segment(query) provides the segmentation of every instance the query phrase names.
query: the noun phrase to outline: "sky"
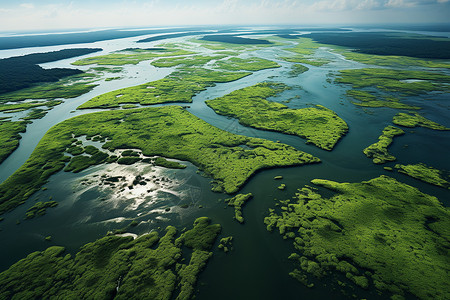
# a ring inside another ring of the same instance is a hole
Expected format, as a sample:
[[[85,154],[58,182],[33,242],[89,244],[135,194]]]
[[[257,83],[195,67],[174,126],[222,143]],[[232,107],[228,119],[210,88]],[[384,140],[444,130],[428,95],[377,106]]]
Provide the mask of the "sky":
[[[272,25],[276,24],[297,25],[329,25],[397,23],[450,23],[450,0],[281,0],[122,0],[79,0],[75,1],[61,0],[0,0],[0,31],[7,32],[34,30],[49,30],[95,28],[109,28],[145,26],[212,25],[220,24],[227,25]]]

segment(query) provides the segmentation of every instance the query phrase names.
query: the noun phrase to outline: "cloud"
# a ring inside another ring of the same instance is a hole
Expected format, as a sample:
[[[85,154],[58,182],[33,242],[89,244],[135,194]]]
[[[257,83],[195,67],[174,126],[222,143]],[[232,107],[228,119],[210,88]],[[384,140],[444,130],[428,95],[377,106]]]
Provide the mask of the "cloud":
[[[20,3],[20,7],[27,9],[33,9],[34,7],[35,6],[31,3],[22,3],[21,5]]]
[[[130,0],[111,0],[107,6],[94,1],[63,1],[59,2],[45,1],[45,3],[59,3],[57,4],[37,4],[23,3],[14,7],[3,7],[0,11],[0,30],[15,30],[65,28],[78,28],[152,26],[223,24],[314,24],[318,25],[337,24],[399,22],[446,22],[448,17],[442,6],[447,6],[450,0],[321,0],[317,1],[307,0],[225,0],[191,1],[173,0],[169,1],[155,0],[138,1]]]
[[[413,2],[401,0],[389,0],[385,5],[386,7],[395,8],[402,8],[413,7],[417,5],[417,2]]]

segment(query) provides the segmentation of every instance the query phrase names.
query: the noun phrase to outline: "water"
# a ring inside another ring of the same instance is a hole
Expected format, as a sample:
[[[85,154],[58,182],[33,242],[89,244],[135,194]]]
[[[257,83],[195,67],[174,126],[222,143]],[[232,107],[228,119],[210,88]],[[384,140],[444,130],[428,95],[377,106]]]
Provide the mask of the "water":
[[[132,231],[141,234],[154,230],[162,230],[169,224],[178,228],[189,227],[197,217],[206,216],[223,226],[222,236],[234,236],[233,250],[229,255],[215,249],[215,254],[199,279],[197,299],[277,299],[281,296],[310,299],[345,299],[340,293],[334,292],[330,283],[326,288],[306,289],[287,274],[294,268],[287,258],[293,250],[291,241],[284,241],[278,233],[269,233],[262,221],[277,199],[290,199],[296,190],[316,178],[328,179],[343,182],[357,182],[371,179],[383,174],[415,186],[424,192],[438,197],[445,205],[449,205],[448,190],[429,185],[395,172],[388,172],[376,165],[362,153],[363,149],[377,140],[383,128],[390,124],[396,111],[388,108],[364,109],[352,104],[344,97],[347,87],[327,82],[330,74],[342,69],[359,68],[365,65],[349,61],[325,48],[321,48],[317,53],[318,58],[333,59],[332,63],[319,68],[311,66],[308,72],[292,78],[286,77],[291,65],[277,58],[287,54],[278,49],[261,49],[249,54],[279,62],[281,68],[260,71],[234,82],[218,84],[196,95],[187,110],[210,124],[232,133],[282,142],[321,158],[321,164],[266,170],[255,174],[242,189],[242,193],[254,193],[254,198],[243,207],[244,226],[233,220],[234,211],[223,202],[227,195],[210,192],[210,178],[202,177],[192,164],[184,162],[188,167],[183,170],[169,170],[140,163],[130,166],[108,165],[95,166],[76,174],[60,172],[51,177],[45,189],[33,195],[26,204],[5,215],[5,220],[0,223],[0,238],[6,246],[0,248],[0,271],[31,252],[44,249],[51,245],[64,245],[69,253],[75,253],[80,246],[103,236],[109,231],[122,228],[135,218],[141,223]],[[331,152],[307,144],[299,137],[244,127],[235,119],[217,115],[205,104],[206,100],[223,96],[234,91],[263,81],[281,81],[294,87],[271,100],[280,102],[293,98],[286,106],[298,108],[319,104],[335,111],[349,126],[349,132]],[[0,181],[4,180],[25,162],[45,132],[54,125],[68,118],[98,110],[75,111],[76,107],[93,97],[115,89],[136,85],[162,78],[172,72],[171,68],[156,69],[147,62],[125,66],[122,79],[108,82],[100,81],[100,85],[90,92],[74,99],[69,99],[49,112],[43,119],[33,121],[23,136],[19,147],[0,167]],[[442,132],[416,127],[395,140],[389,151],[403,164],[422,162],[443,169],[450,169],[450,161],[445,159],[450,148],[450,132]],[[425,101],[425,97],[413,97],[407,101],[412,105],[419,102],[424,107],[421,114],[449,127],[447,95]],[[135,44],[142,37],[100,42],[76,47],[103,47],[105,51],[88,56],[93,56],[131,47],[153,47],[162,42]],[[113,176],[124,175],[128,184],[138,173],[149,179],[147,185],[121,191],[104,184],[102,175]],[[23,221],[27,209],[37,201],[46,201],[51,198],[60,204],[55,208],[49,209],[45,216]],[[77,58],[42,65],[46,67],[69,67]],[[21,53],[41,52],[45,49],[57,50],[71,46],[23,49]],[[155,183],[153,175],[167,177],[169,182]],[[372,292],[357,291],[366,297],[377,298]],[[173,39],[194,47],[188,38]],[[276,189],[281,181],[288,187],[283,191]],[[12,52],[0,51],[0,57],[7,57]],[[283,175],[283,181],[272,180],[276,175]],[[52,236],[51,243],[44,240],[45,236]],[[213,53],[206,49],[203,54]]]

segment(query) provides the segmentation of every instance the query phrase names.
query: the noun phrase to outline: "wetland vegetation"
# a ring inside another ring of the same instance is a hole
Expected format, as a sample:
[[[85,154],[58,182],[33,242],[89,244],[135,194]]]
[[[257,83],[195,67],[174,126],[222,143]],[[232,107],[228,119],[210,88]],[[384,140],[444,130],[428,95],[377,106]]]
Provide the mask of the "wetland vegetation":
[[[177,105],[167,107],[114,111],[109,111],[87,114],[64,121],[48,131],[26,163],[10,177],[0,185],[0,214],[10,210],[23,203],[46,182],[50,176],[64,168],[68,171],[79,171],[91,165],[105,162],[110,155],[97,149],[93,150],[89,156],[81,155],[70,157],[63,154],[77,143],[76,137],[85,136],[89,138],[99,136],[107,140],[102,147],[110,151],[129,148],[140,149],[145,156],[161,156],[190,161],[206,174],[212,177],[213,191],[234,193],[258,170],[274,167],[291,166],[321,162],[318,158],[287,145],[260,139],[236,135],[218,129],[199,119]]]
[[[79,109],[102,110],[94,113],[88,110],[70,111],[78,115],[50,128],[24,164],[0,184],[0,233],[8,246],[1,249],[0,299],[80,298],[110,299],[211,299],[226,285],[219,297],[272,299],[279,296],[279,286],[284,285],[283,296],[325,299],[335,296],[336,289],[344,292],[344,298],[392,298],[449,299],[447,280],[450,218],[446,193],[450,189],[450,173],[447,170],[446,149],[449,126],[441,100],[450,92],[449,60],[436,58],[447,53],[449,39],[399,33],[358,33],[350,30],[322,28],[244,30],[222,29],[213,34],[203,28],[143,30],[142,33],[162,33],[136,42],[154,42],[171,38],[179,39],[138,48],[135,41],[106,42],[105,55],[84,58],[72,64],[80,69],[67,69],[76,74],[0,94],[0,163],[18,147],[21,136],[33,119],[43,118],[51,108],[68,104],[72,99],[90,91],[100,84],[97,90],[107,92],[90,99],[73,99]],[[397,160],[388,150],[395,137],[406,133],[392,124],[406,128],[422,127],[439,131],[424,130],[398,139],[421,147],[393,151],[401,163],[382,168],[373,164],[362,155],[361,149],[376,165]],[[203,278],[197,295],[196,280],[214,252],[224,251],[213,261],[216,268]],[[148,68],[174,68],[174,70],[155,70],[169,76],[152,74],[153,81],[144,84],[142,75]],[[293,267],[289,274],[307,287],[289,283],[284,265],[288,256]],[[407,43],[432,46],[427,48],[395,49],[399,38]],[[377,142],[359,138],[366,133],[374,138],[372,129],[385,127]],[[102,31],[105,34],[129,36],[141,35],[134,31]],[[227,236],[220,239],[221,226],[202,216],[213,216],[222,222]],[[231,270],[244,260],[248,269],[234,276]],[[368,181],[382,172],[406,180],[414,187],[383,175]],[[350,129],[350,133],[333,153],[304,145],[307,143],[330,152]],[[319,163],[321,159],[300,150],[308,149],[323,160],[323,165],[281,169]],[[343,31],[335,33],[304,34],[299,31]],[[283,238],[263,236],[276,229]],[[346,95],[360,110],[341,101]],[[48,56],[69,55],[70,51],[52,52]],[[23,57],[31,60],[45,58],[42,54]],[[242,209],[250,199],[255,198],[244,215]],[[403,174],[441,188],[433,187],[403,176]],[[351,49],[344,45],[363,37]],[[194,103],[180,107],[159,104]],[[274,196],[291,198],[290,200],[273,201]],[[222,208],[233,207],[234,220],[230,220],[230,210]],[[293,189],[314,179],[295,193]],[[362,182],[341,183],[325,179]],[[208,34],[203,39],[189,36]],[[415,187],[423,187],[431,197]],[[55,35],[56,41],[66,34]]]
[[[199,68],[186,68],[175,72],[163,79],[132,87],[121,89],[100,95],[88,101],[79,107],[79,109],[94,108],[109,108],[118,107],[122,104],[137,103],[144,105],[157,104],[173,102],[192,102],[192,97],[197,93],[204,90],[208,87],[220,82],[230,82],[252,74],[247,72],[222,72]]]
[[[117,52],[105,55],[91,57],[79,60],[71,64],[76,66],[93,65],[93,64],[100,65],[107,65],[120,66],[130,64],[137,64],[142,61],[148,60],[161,57],[176,56],[194,54],[194,52],[185,50],[175,49],[161,49],[157,50],[133,49],[127,49]]]
[[[396,157],[390,154],[387,149],[392,143],[394,137],[399,136],[404,134],[404,131],[402,129],[392,126],[388,126],[384,128],[381,137],[380,135],[377,142],[369,146],[363,150],[364,154],[369,158],[372,158],[375,164],[383,164],[390,161],[395,161]]]
[[[295,250],[289,257],[295,266],[290,275],[306,285],[312,286],[311,277],[339,281],[341,286],[352,284],[367,289],[374,286],[379,292],[388,292],[395,299],[401,299],[409,293],[420,299],[444,299],[450,296],[447,286],[449,233],[450,219],[449,212],[435,197],[422,193],[417,189],[386,176],[381,176],[377,178],[359,183],[341,183],[320,179],[311,180],[313,184],[334,191],[335,195],[327,198],[321,195],[316,188],[308,186],[299,189],[294,198],[280,201],[281,209],[270,209],[270,215],[264,219],[269,231],[277,229],[281,235],[292,240]],[[343,273],[345,278],[336,274]]]
[[[348,132],[348,125],[332,111],[322,106],[318,105],[314,107],[298,109],[290,109],[283,104],[266,100],[267,98],[275,96],[288,88],[286,85],[278,83],[271,83],[260,83],[254,86],[235,91],[223,97],[206,101],[206,104],[212,108],[216,113],[236,118],[244,125],[267,130],[277,131],[289,134],[293,134],[306,139],[308,143],[311,143],[325,150],[332,150],[341,137],[342,137]]]
[[[186,231],[177,238],[177,229],[171,225],[167,227],[164,235],[160,237],[158,232],[154,231],[133,240],[133,237],[108,236],[83,246],[74,256],[65,253],[64,247],[52,246],[43,251],[34,252],[18,262],[0,274],[0,298],[5,299],[12,297],[23,299],[31,299],[62,298],[69,299],[76,298],[107,299],[111,298],[120,299],[138,298],[143,299],[170,299],[175,298],[181,300],[190,299],[194,292],[197,279],[199,274],[205,267],[207,262],[212,255],[211,249],[222,228],[219,224],[210,224],[210,220],[205,217],[196,220],[192,229]]]
[[[82,73],[83,72],[77,69],[61,68],[45,69],[39,66],[38,64],[89,54],[100,50],[102,49],[96,49],[80,48],[78,49],[67,49],[45,53],[37,53],[14,57],[0,59],[0,94],[18,90],[29,87],[35,83],[46,82],[54,82],[60,79],[68,76]]]
[[[406,165],[396,164],[395,168],[401,173],[422,181],[430,184],[450,189],[450,172],[448,171],[439,170],[421,163],[417,164],[412,164]]]

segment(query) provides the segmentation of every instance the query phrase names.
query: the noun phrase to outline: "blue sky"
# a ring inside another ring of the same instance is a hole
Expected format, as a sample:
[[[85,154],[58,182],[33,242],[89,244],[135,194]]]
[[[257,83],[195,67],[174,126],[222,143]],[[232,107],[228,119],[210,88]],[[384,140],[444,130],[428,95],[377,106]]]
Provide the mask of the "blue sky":
[[[111,0],[105,1],[79,0],[75,1],[61,0],[0,0],[0,31],[34,30],[39,29],[91,28],[102,27],[149,26],[227,24],[309,24],[315,25],[342,24],[387,23],[408,23],[449,22],[450,10],[450,0],[284,0],[163,0]]]

